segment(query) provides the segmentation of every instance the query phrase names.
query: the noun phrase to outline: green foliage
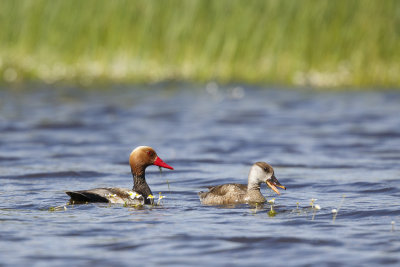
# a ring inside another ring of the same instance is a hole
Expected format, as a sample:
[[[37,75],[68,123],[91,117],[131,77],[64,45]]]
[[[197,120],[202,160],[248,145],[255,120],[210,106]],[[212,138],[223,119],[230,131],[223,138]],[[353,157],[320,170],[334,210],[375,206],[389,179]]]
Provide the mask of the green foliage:
[[[144,82],[174,79],[200,81],[217,80],[221,82],[273,83],[322,86],[399,86],[400,80],[400,1],[394,0],[232,0],[158,0],[84,0],[2,0],[0,8],[0,77],[9,82],[25,79],[39,79],[47,82],[81,80],[89,83],[95,80],[108,80],[122,82]]]

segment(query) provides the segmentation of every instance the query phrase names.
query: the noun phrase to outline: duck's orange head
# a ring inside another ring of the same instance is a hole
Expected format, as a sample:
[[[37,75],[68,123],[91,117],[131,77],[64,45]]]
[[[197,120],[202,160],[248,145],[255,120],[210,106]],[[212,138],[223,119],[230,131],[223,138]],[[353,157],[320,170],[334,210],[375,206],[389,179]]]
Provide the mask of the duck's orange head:
[[[161,167],[167,168],[173,170],[173,167],[172,167],[164,162],[157,154],[154,149],[148,146],[139,146],[132,151],[129,158],[129,163],[132,169],[139,168],[146,168],[147,166],[154,165]]]

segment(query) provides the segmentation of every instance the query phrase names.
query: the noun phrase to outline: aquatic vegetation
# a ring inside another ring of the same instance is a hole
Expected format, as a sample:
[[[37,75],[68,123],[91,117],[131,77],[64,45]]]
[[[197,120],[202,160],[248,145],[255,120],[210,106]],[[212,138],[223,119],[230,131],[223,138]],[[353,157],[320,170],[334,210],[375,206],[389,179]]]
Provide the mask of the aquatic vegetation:
[[[277,213],[273,208],[273,206],[271,206],[271,208],[269,212],[268,211],[268,216],[271,217],[275,217]]]
[[[312,210],[314,207],[314,205],[315,201],[319,200],[317,199],[312,198],[310,203]]]
[[[291,210],[290,213],[294,214],[307,216],[309,212],[312,212],[312,216],[311,221],[315,220],[315,219],[317,212],[323,209],[320,204],[315,204],[318,199],[312,198],[310,201],[309,206],[304,207],[300,207],[300,203],[298,200],[296,203],[296,208]],[[331,209],[331,213],[333,214],[333,223],[335,223],[335,220],[337,215],[343,204],[344,200],[346,196],[342,194],[342,198],[337,208],[335,208]],[[271,206],[271,212],[275,215],[276,213],[273,207],[275,203],[275,199],[272,199],[267,201]],[[391,223],[394,224],[394,221]]]
[[[151,205],[154,205],[154,197],[151,193],[147,198],[148,199],[150,199]]]
[[[123,207],[129,207],[133,208],[132,207],[136,209],[140,209],[145,205],[141,204],[129,204],[126,202],[125,201]]]
[[[254,214],[256,214],[258,209],[258,203],[255,203],[255,208],[252,210]]]
[[[316,219],[315,218],[316,212],[319,210],[321,210],[321,208],[319,204],[315,204],[314,206],[314,202],[312,202],[313,206],[312,205],[313,213],[312,220]]]
[[[267,202],[270,204],[270,212],[269,210],[268,214],[270,217],[274,217],[277,213],[274,209],[275,198],[273,198]]]
[[[128,192],[128,193],[131,199],[141,198],[142,196],[143,195],[136,193],[138,192],[133,192],[132,191]]]
[[[49,207],[48,211],[51,212],[60,211],[64,210],[65,212],[67,209],[66,205],[59,205],[61,206]]]
[[[395,86],[400,84],[399,26],[398,17],[400,2],[395,0],[377,1],[369,0],[305,1],[252,1],[230,0],[208,1],[201,0],[183,1],[174,0],[156,1],[140,0],[134,1],[80,0],[58,1],[2,0],[0,11],[0,79],[7,82],[37,79],[50,83],[61,81],[76,81],[86,86],[98,81],[139,82],[150,82],[170,80],[182,80],[289,84],[320,87],[341,86],[366,86],[370,85]]]
[[[343,204],[345,197],[344,193],[342,196],[342,199],[337,209],[332,209],[333,217],[333,221],[332,221],[334,224],[338,213],[340,209]]]
[[[159,193],[159,197],[158,198],[157,205],[160,205],[161,204],[161,200],[165,198],[166,197],[162,195],[160,191]]]

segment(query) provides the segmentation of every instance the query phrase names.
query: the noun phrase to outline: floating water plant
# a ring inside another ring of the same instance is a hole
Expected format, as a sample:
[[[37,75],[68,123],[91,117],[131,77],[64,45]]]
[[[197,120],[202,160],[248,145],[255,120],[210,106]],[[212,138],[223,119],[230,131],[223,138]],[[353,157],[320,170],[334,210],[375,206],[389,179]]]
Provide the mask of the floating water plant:
[[[166,197],[164,195],[163,197],[160,191],[159,193],[159,197],[157,203],[157,205],[160,205],[161,204],[161,200]]]
[[[134,199],[142,197],[142,195],[135,192],[129,191],[131,192],[128,192],[129,195],[131,199]]]
[[[270,204],[270,212],[269,210],[268,214],[270,217],[274,217],[276,214],[276,212],[273,207],[275,202],[275,198],[273,198],[267,202]]]
[[[51,212],[64,210],[65,212],[67,209],[68,208],[64,205],[59,205],[61,206],[51,207],[49,209],[50,213]]]
[[[269,217],[273,217],[276,216],[276,212],[271,205],[271,209],[268,213]]]
[[[299,209],[299,204],[301,203],[297,202],[296,203],[296,209],[294,209],[290,212],[295,213],[295,212],[299,214],[301,213],[300,207]]]
[[[151,203],[151,205],[154,205],[154,197],[151,193],[147,198],[148,199],[150,199]]]
[[[258,203],[255,203],[255,208],[253,210],[255,215],[257,213],[258,205]]]
[[[316,204],[315,203],[313,210],[313,215],[312,220],[314,220],[316,214],[316,210],[317,211],[321,209],[320,205]]]
[[[345,195],[342,195],[342,199],[337,209],[332,209],[333,217],[333,221],[331,222],[335,223],[336,218],[339,211],[344,201],[345,197]]]
[[[317,199],[312,198],[310,203],[312,210],[314,207],[314,205],[315,201],[319,200]]]

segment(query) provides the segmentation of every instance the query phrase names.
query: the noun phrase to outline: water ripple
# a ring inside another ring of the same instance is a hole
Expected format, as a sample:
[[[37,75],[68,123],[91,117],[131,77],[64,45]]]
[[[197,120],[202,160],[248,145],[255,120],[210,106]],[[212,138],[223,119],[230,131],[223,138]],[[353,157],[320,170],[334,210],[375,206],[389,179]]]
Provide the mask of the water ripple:
[[[90,171],[65,171],[63,172],[54,172],[38,173],[34,173],[22,175],[12,176],[0,176],[0,180],[2,178],[12,179],[37,178],[67,178],[65,177],[72,178],[93,177],[103,177],[107,175],[108,174]]]

